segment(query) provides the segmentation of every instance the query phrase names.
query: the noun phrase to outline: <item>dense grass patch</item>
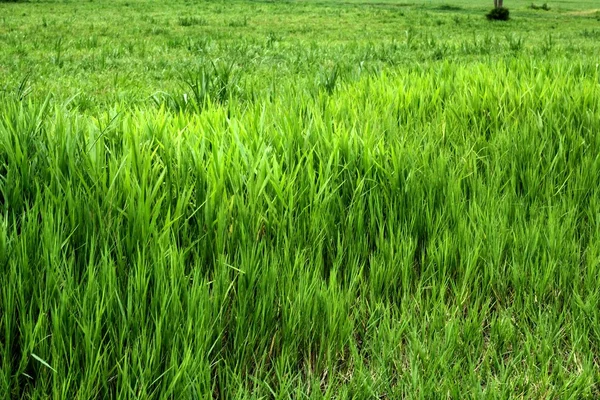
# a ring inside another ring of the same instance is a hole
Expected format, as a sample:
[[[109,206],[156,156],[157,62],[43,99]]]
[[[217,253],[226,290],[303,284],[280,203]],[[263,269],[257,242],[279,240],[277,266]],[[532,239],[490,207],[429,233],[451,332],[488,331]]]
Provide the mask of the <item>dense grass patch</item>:
[[[495,7],[497,8],[493,8],[490,12],[486,14],[486,18],[489,20],[498,21],[508,21],[510,18],[510,13],[508,9],[509,8],[499,7]]]
[[[233,3],[233,9],[188,17],[179,12],[140,14],[139,31],[122,30],[119,45],[101,33],[61,39],[40,33],[39,47],[16,39],[31,26],[0,25],[10,46],[0,47],[0,70],[17,65],[19,73],[7,74],[0,83],[0,398],[223,398],[564,398],[600,397],[598,356],[600,340],[600,73],[588,19],[562,16],[578,22],[560,35],[531,39],[515,17],[516,30],[507,33],[462,2],[460,8],[403,6],[399,17],[380,4],[368,12],[361,6]],[[317,41],[306,31],[293,40],[287,27],[306,13],[335,22],[343,12],[356,9],[385,32],[386,18],[430,21],[426,13],[452,14],[441,23],[468,24],[493,31],[472,36],[456,31],[448,41],[412,25],[401,31],[403,39]],[[256,7],[292,15],[285,28],[273,28],[278,17],[261,17]],[[144,41],[148,26],[164,29],[155,43]],[[57,14],[29,23],[63,27]],[[87,6],[104,16],[114,10],[110,3]],[[261,18],[274,18],[268,30],[259,34]],[[208,30],[221,23],[210,35],[189,34],[196,29]],[[47,60],[26,69],[25,60]],[[232,31],[245,30],[240,42]]]
[[[243,108],[210,106],[200,115],[171,114],[163,110],[109,111],[95,118],[80,116],[57,104],[2,99],[2,230],[3,388],[10,393],[47,392],[60,396],[77,393],[83,398],[219,393],[222,397],[251,393],[328,390],[359,396],[429,391],[468,393],[518,392],[534,397],[558,384],[583,395],[597,393],[594,355],[598,341],[598,193],[600,91],[594,66],[521,62],[505,65],[474,65],[457,70],[449,64],[430,70],[366,79],[312,99],[304,96],[292,85],[273,101],[260,101]],[[509,68],[502,81],[494,78]]]

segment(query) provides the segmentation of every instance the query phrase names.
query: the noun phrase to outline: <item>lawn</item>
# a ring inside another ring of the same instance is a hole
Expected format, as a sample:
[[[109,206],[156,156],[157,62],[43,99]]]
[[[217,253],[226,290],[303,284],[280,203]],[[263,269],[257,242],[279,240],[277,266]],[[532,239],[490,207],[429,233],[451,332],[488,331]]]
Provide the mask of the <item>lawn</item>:
[[[485,20],[494,1],[389,0],[257,1],[0,1],[0,399],[226,399],[599,398],[600,386],[600,7],[595,0],[548,2],[549,10],[532,8],[530,1],[504,0],[512,19],[504,23]]]

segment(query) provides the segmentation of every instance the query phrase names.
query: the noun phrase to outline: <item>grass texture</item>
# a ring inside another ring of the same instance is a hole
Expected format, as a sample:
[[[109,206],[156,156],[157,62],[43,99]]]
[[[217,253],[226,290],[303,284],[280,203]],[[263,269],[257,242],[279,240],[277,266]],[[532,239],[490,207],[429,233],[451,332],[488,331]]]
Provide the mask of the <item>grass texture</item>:
[[[486,7],[438,4],[272,3],[235,2],[230,9],[216,3],[102,3],[20,3],[0,6],[11,15],[0,26],[0,71],[5,70],[0,97],[0,397],[9,399],[205,399],[598,398],[600,390],[600,84],[593,15],[558,2],[541,15],[521,1],[507,23],[485,21]],[[318,38],[309,31],[291,34],[288,30],[310,12],[333,23],[343,13],[359,13],[382,38]],[[143,21],[120,26],[118,10],[149,6],[147,18],[171,18],[172,24],[152,43]],[[57,41],[37,25],[43,19],[79,33]],[[523,28],[533,19],[541,26],[559,23],[558,33],[529,37]],[[83,33],[97,18],[122,39]],[[289,13],[290,25],[255,24],[256,16],[277,22],[277,11]],[[393,28],[379,17],[402,10],[405,26]],[[432,26],[417,23],[439,19],[453,27],[447,39]],[[85,17],[63,26],[64,9],[77,9]],[[182,14],[192,4],[204,14]],[[31,8],[47,10],[45,14],[26,15]],[[214,20],[230,21],[215,29]]]

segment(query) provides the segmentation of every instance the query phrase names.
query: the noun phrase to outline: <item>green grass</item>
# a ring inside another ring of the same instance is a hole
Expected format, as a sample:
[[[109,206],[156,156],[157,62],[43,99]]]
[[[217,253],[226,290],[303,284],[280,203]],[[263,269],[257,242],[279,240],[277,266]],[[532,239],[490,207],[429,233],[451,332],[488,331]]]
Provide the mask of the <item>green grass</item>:
[[[371,398],[598,398],[600,394],[600,113],[599,23],[592,2],[549,2],[550,11],[531,10],[531,1],[510,1],[511,22],[486,22],[487,5],[465,1],[365,2],[155,2],[0,2],[0,398],[38,399]]]

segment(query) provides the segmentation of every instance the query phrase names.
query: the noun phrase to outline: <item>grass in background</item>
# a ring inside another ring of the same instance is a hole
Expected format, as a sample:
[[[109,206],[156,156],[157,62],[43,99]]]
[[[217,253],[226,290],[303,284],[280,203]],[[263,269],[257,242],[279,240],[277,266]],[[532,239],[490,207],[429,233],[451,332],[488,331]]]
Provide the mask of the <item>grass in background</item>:
[[[365,3],[203,3],[34,3],[0,5],[11,16],[0,21],[0,89],[0,398],[382,398],[595,398],[599,396],[600,200],[600,72],[597,62],[596,20],[559,2],[542,14],[523,1],[511,9],[512,22],[489,24],[482,9],[466,3],[373,4]],[[532,21],[539,30],[533,37],[528,30]]]

